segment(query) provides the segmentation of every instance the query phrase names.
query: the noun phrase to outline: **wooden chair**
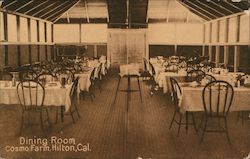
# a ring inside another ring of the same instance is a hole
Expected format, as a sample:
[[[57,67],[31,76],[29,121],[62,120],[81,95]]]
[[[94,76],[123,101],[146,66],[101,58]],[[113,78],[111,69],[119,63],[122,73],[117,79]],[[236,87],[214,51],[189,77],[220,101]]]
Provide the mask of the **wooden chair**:
[[[30,123],[30,121],[34,121],[34,119],[30,119],[30,114],[39,114],[40,120],[40,125],[46,137],[46,134],[44,126],[44,122],[47,121],[50,126],[49,115],[49,114],[46,106],[45,108],[43,104],[44,103],[45,91],[44,87],[38,82],[31,80],[27,80],[25,81],[21,81],[17,86],[17,93],[20,105],[22,109],[21,113],[21,125],[19,135],[21,135],[24,125],[38,125],[34,123]],[[44,110],[46,112],[47,116],[46,120],[43,120],[43,114]],[[27,123],[24,122],[24,117],[27,116],[29,122]]]
[[[200,77],[205,75],[205,73],[201,70],[192,70],[188,72],[187,73],[187,79],[185,79],[189,82],[197,81],[198,80],[197,77]]]
[[[224,81],[212,81],[205,86],[202,92],[202,95],[204,112],[201,125],[202,125],[204,121],[204,128],[201,126],[202,134],[200,141],[200,143],[203,141],[205,132],[217,132],[226,133],[227,138],[229,143],[231,144],[231,143],[228,132],[227,121],[228,112],[229,112],[234,94],[234,90],[233,88],[228,82]],[[218,127],[208,129],[208,121],[212,120],[213,119],[218,119],[214,121],[216,121],[218,125]],[[222,129],[221,126],[221,118],[224,122],[224,126]]]
[[[74,124],[75,124],[74,112],[75,113],[76,113],[79,119],[80,117],[80,116],[76,102],[77,101],[76,96],[77,98],[77,88],[78,82],[80,77],[76,77],[76,78],[73,82],[70,92],[71,105],[69,111],[64,114],[65,115],[70,115]],[[59,112],[57,108],[56,121],[57,123],[58,119],[58,115],[60,111]]]
[[[181,125],[185,125],[186,127],[186,134],[188,131],[188,125],[194,125],[194,128],[197,133],[196,125],[195,120],[195,118],[193,112],[187,112],[189,111],[183,112],[180,111],[179,102],[179,97],[181,96],[182,92],[180,87],[178,83],[175,78],[170,77],[170,79],[172,90],[172,94],[174,106],[175,110],[174,109],[174,114],[171,121],[169,129],[171,129],[172,125],[174,122],[178,125],[178,129],[177,136],[179,136],[179,132],[180,132]],[[190,124],[189,121],[189,116],[193,117],[192,118],[192,122]],[[176,119],[177,115],[179,116],[179,120]],[[185,121],[181,120],[184,118],[182,117],[185,117]]]

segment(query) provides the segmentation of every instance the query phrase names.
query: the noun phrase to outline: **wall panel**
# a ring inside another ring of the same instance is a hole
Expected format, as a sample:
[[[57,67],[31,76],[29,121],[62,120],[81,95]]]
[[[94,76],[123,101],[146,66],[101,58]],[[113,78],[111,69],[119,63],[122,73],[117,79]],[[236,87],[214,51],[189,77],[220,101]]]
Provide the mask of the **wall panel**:
[[[73,42],[79,43],[80,35],[80,33],[79,28],[80,28],[78,24],[58,24],[54,25],[54,42],[59,43],[75,43]]]
[[[175,24],[148,24],[148,43],[151,44],[162,44],[175,43]]]
[[[240,18],[240,40],[239,38],[240,42],[241,42],[250,44],[250,16],[246,15],[242,15]]]
[[[3,18],[3,14],[4,13],[0,12],[0,41],[4,40],[4,23],[3,25],[4,21]]]
[[[7,17],[8,34],[8,41],[13,42],[17,42],[17,19],[15,15],[8,14]]]
[[[209,42],[210,38],[210,25],[211,24],[207,23],[205,25],[205,43],[209,43],[210,41]]]
[[[218,23],[220,23],[220,27],[219,30],[220,28],[219,33],[219,42],[221,43],[225,43],[226,41],[226,20],[222,20]]]
[[[27,18],[20,17],[20,42],[28,42],[28,22]]]
[[[217,25],[218,27],[217,21],[216,21],[212,23],[212,43],[217,43],[217,34],[218,29]]]
[[[230,18],[229,21],[229,32],[228,37],[229,35],[228,39],[229,37],[228,41],[229,43],[233,43],[236,42],[237,28],[237,17],[232,17],[234,18]]]
[[[36,21],[31,19],[30,24],[31,22],[31,27],[30,25],[31,31],[31,42],[37,42],[37,26]]]
[[[199,44],[203,43],[203,25],[201,24],[176,24],[176,43],[179,44]]]
[[[87,43],[107,43],[107,25],[105,24],[85,24],[81,25],[81,36],[82,42]]]
[[[40,42],[45,42],[45,31],[44,22],[41,22],[40,20],[39,25],[39,32]]]
[[[18,49],[17,45],[8,45],[8,65],[11,66],[18,66],[18,54],[17,51],[18,53]]]

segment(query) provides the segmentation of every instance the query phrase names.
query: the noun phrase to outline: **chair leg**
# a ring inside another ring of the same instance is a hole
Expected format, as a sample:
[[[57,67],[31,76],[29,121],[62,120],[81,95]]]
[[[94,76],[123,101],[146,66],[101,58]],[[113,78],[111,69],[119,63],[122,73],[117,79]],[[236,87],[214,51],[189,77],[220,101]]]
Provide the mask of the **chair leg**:
[[[188,129],[189,121],[188,115],[189,117],[189,112],[186,112],[185,116],[186,114],[186,135],[188,133]]]
[[[138,82],[139,91],[140,95],[141,102],[142,104],[142,97],[141,90],[139,76],[137,80]]]
[[[45,109],[46,111],[47,117],[47,121],[49,125],[51,125],[49,117],[49,113],[47,108]]]
[[[204,116],[205,117],[205,121],[204,130],[202,130],[202,135],[200,141],[201,144],[204,138],[205,133],[207,126],[207,118],[208,117]]]
[[[175,110],[171,123],[169,127],[170,130],[175,119],[176,111],[177,110]]]
[[[75,120],[72,112],[72,109],[70,109],[70,113],[73,123],[74,124],[75,124]]]
[[[113,103],[114,104],[115,104],[118,92],[121,78],[119,77],[117,86],[115,96]]]
[[[225,126],[225,128],[227,139],[230,145],[231,145],[231,142],[229,137],[227,124],[227,120],[228,119],[224,118]]]
[[[24,125],[24,112],[22,110],[21,122],[21,126],[19,132],[19,136],[21,136],[23,127]]]
[[[194,125],[194,128],[197,134],[198,131],[196,127],[196,125],[195,118],[193,113],[191,113],[193,125]]]
[[[57,108],[56,111],[56,124],[58,121],[58,112],[59,114],[58,109],[60,108]]]
[[[46,132],[45,131],[43,122],[42,111],[40,111],[40,120],[41,128],[45,136],[46,136]]]
[[[182,114],[180,114],[179,124],[178,122],[179,125],[178,128],[177,136],[179,136],[179,134],[181,126],[182,118]]]
[[[81,117],[78,110],[78,108],[75,104],[75,109],[77,113],[77,116],[80,118]]]

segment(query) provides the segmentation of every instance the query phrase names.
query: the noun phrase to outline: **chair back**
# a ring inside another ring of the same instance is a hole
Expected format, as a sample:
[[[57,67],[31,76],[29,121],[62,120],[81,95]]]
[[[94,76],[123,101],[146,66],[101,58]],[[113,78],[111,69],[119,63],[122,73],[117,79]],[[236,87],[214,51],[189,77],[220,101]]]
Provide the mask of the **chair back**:
[[[203,80],[206,80],[207,82],[208,83],[212,81],[216,81],[216,78],[213,76],[209,74],[201,74],[197,76],[197,81],[200,82]]]
[[[77,87],[78,83],[80,77],[79,76],[77,77],[76,78],[73,82],[70,92],[71,101],[73,99],[77,91]]]
[[[154,68],[151,62],[149,62],[150,69],[152,74],[150,75],[154,76],[156,73]]]
[[[95,79],[95,69],[97,68],[94,68],[91,73],[90,78],[91,83],[93,86]]]
[[[43,86],[40,83],[33,80],[24,80],[26,81],[21,81],[17,86],[17,93],[20,105],[21,105],[23,110],[30,109],[36,109],[42,106],[43,106],[45,94],[45,90]]]
[[[211,81],[213,82],[209,82],[204,88],[202,92],[202,97],[204,110],[206,115],[211,116],[226,116],[231,106],[232,101],[234,94],[234,90],[233,88],[228,82],[224,81]]]
[[[67,80],[65,81],[72,80],[70,81],[71,83],[74,79],[74,74],[71,70],[64,68],[63,69],[57,70],[55,74],[55,77],[56,75],[59,80],[62,78],[65,78]]]
[[[175,109],[179,111],[179,98],[182,94],[181,88],[180,87],[176,79],[171,77],[170,78],[171,85],[172,91],[172,97],[175,107]]]
[[[51,82],[57,80],[57,78],[54,74],[50,73],[43,73],[39,75],[35,78],[35,81],[37,81],[43,84],[43,82],[48,83],[46,82]]]
[[[188,82],[197,81],[198,80],[197,77],[205,75],[205,73],[201,70],[192,70],[188,72],[187,73],[187,80]]]

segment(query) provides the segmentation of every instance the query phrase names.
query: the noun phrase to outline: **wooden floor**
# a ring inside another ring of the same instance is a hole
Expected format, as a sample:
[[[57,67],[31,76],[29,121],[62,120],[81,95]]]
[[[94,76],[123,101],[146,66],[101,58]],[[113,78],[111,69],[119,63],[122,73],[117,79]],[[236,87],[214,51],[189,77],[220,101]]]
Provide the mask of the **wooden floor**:
[[[173,112],[173,106],[169,95],[155,94],[152,98],[149,94],[149,86],[141,81],[143,103],[141,103],[139,93],[132,93],[127,114],[126,93],[119,92],[115,105],[112,104],[118,79],[112,76],[104,81],[102,93],[96,88],[95,93],[96,98],[94,102],[87,98],[80,101],[79,107],[81,118],[74,124],[69,116],[65,117],[64,123],[60,123],[55,124],[55,108],[50,108],[50,118],[53,122],[52,127],[48,127],[49,133],[48,137],[55,136],[65,138],[74,137],[77,143],[90,144],[91,151],[87,152],[5,152],[6,145],[19,146],[19,137],[17,134],[20,124],[20,111],[18,106],[1,106],[0,117],[0,157],[7,158],[30,158],[35,159],[39,158],[64,159],[71,159],[75,158],[84,159],[136,159],[140,157],[143,159],[172,159],[179,158],[222,159],[226,158],[231,159],[241,159],[250,153],[250,136],[249,121],[245,121],[244,126],[240,123],[236,123],[236,113],[231,113],[229,117],[229,133],[232,143],[231,147],[228,143],[224,134],[207,134],[202,144],[199,143],[200,133],[196,134],[191,126],[186,135],[185,128],[181,129],[180,136],[177,138],[177,127],[175,124],[170,131],[169,126]],[[27,137],[43,137],[40,127],[30,127],[24,131],[22,136]],[[122,79],[120,86],[121,89],[126,88],[126,79]],[[137,88],[137,82],[132,80],[133,88]]]

